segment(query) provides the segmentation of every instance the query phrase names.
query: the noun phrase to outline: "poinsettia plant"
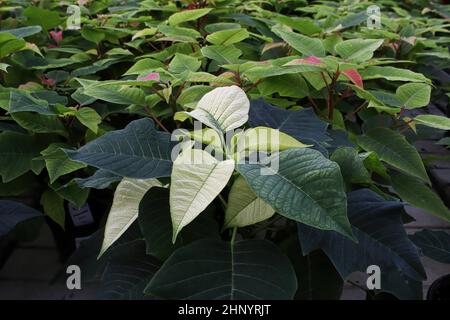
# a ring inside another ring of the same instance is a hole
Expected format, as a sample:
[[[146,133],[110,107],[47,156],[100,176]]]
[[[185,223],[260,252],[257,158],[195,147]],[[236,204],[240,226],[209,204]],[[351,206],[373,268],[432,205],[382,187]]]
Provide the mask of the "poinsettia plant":
[[[13,230],[17,223],[40,215],[36,208],[63,228],[67,226],[67,202],[76,207],[99,200],[98,189],[110,207],[98,232],[83,242],[68,264],[80,264],[86,275],[83,280],[101,282],[101,295],[106,298],[229,299],[338,299],[350,274],[375,265],[381,270],[381,289],[367,290],[372,298],[387,293],[401,299],[423,298],[421,285],[426,276],[417,247],[424,248],[437,234],[425,232],[408,237],[404,225],[412,220],[404,209],[406,202],[448,222],[450,211],[434,190],[422,159],[412,142],[428,130],[450,131],[450,120],[444,115],[418,113],[431,103],[448,104],[448,7],[435,4],[377,2],[380,28],[369,27],[369,4],[351,1],[312,3],[303,0],[282,2],[198,1],[140,1],[126,4],[113,0],[98,1],[79,1],[80,28],[68,28],[66,10],[57,0],[23,8],[10,1],[14,10],[1,11],[0,52],[0,177],[1,214],[0,237]],[[17,201],[26,195],[32,198],[32,209]],[[438,234],[444,240],[449,234]]]

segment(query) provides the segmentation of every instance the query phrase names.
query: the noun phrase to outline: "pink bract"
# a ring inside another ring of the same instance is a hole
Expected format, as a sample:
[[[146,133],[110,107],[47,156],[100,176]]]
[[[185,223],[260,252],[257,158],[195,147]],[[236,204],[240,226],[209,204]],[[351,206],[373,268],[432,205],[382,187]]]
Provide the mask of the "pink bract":
[[[159,73],[149,73],[148,75],[141,77],[140,77],[136,80],[147,81],[158,81],[160,80],[160,76]]]
[[[357,70],[353,69],[348,69],[350,70],[345,70],[340,72],[343,74],[352,82],[357,86],[361,88],[363,88],[363,81],[361,76]]]

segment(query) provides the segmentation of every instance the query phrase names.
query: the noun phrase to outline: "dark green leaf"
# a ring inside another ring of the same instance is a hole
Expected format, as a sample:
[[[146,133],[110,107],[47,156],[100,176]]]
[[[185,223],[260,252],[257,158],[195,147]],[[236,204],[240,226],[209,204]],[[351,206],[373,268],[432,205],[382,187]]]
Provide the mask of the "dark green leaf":
[[[15,227],[18,223],[36,217],[43,215],[38,211],[21,203],[8,200],[0,200],[0,236],[4,236]]]
[[[450,264],[450,234],[444,231],[439,231],[424,229],[424,230],[417,232],[414,234],[409,236],[416,246],[420,248],[423,254],[439,262],[443,263]]]
[[[146,249],[147,253],[160,259],[164,260],[177,248],[199,239],[204,238],[218,238],[219,227],[217,223],[211,216],[208,211],[213,211],[208,209],[185,228],[181,232],[178,236],[175,245],[172,244],[172,223],[170,215],[169,194],[169,189],[165,188],[155,187],[148,191],[140,202],[138,219],[141,230],[146,242]]]
[[[141,239],[136,241],[118,245],[111,249],[108,258],[107,264],[103,274],[102,283],[100,294],[100,298],[111,300],[135,300],[152,299],[152,296],[147,296],[142,292],[149,281],[150,281],[160,266],[160,262],[155,258],[145,254],[145,243]]]
[[[353,231],[359,242],[355,243],[333,231],[321,231],[302,224],[298,224],[299,237],[303,253],[307,254],[316,249],[322,249],[333,262],[344,280],[351,272],[358,271],[366,272],[366,268],[371,265],[378,265],[382,272],[402,272],[408,276],[417,280],[425,279],[426,275],[415,247],[409,239],[403,226],[401,215],[403,210],[403,203],[395,201],[387,201],[368,189],[359,189],[348,194],[348,212]]]
[[[225,300],[254,299],[292,299],[297,289],[296,276],[288,258],[281,253],[273,243],[262,240],[249,240],[236,242],[233,246],[229,243],[217,240],[200,240],[181,248],[174,252],[155,275],[146,288],[145,292],[159,297],[171,299],[221,299]]]
[[[347,216],[346,199],[343,180],[337,164],[325,158],[320,152],[307,148],[297,148],[283,151],[263,160],[259,163],[253,164],[242,163],[238,164],[237,169],[244,177],[255,194],[269,204],[280,214],[286,217],[323,230],[334,230],[352,239],[354,238]]]
[[[407,142],[404,136],[397,132],[386,128],[373,128],[361,136],[357,136],[357,141],[360,146],[367,151],[372,151],[376,153],[379,158],[396,168],[401,170],[408,174],[416,177],[430,184],[430,181],[427,174],[419,154],[415,148]]]
[[[68,155],[72,160],[80,162],[96,167],[100,169],[104,169],[118,175],[133,178],[139,178],[143,179],[148,178],[170,176],[172,167],[171,154],[173,144],[169,134],[157,131],[152,120],[148,119],[140,119],[132,122],[124,129],[110,132],[85,145],[77,151],[65,150]]]
[[[290,135],[303,143],[308,143],[308,139],[320,142],[329,140],[326,131],[328,124],[317,117],[312,109],[306,109],[295,111],[289,111],[271,105],[267,103],[262,99],[252,100],[251,103],[249,115],[249,125],[252,127],[264,126],[280,130],[280,131]]]

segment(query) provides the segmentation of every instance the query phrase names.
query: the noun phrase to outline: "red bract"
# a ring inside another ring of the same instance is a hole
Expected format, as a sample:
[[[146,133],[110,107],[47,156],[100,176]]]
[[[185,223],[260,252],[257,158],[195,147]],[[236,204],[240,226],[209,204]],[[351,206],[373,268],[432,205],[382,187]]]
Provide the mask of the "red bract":
[[[322,63],[321,62],[320,58],[313,56],[311,56],[305,59],[306,61],[306,62],[318,64],[318,63]]]
[[[361,76],[357,70],[353,69],[348,69],[350,70],[345,70],[340,72],[344,75],[352,82],[357,86],[361,88],[363,88],[363,81]]]
[[[147,81],[160,81],[160,77],[159,73],[149,73],[148,75],[141,77],[140,77],[136,80]]]
[[[55,80],[50,78],[43,77],[41,80],[41,83],[45,85],[52,86],[56,85],[55,84]]]
[[[286,65],[290,65],[305,64],[303,63],[310,64],[319,64],[321,63],[321,59],[317,57],[313,56],[312,56],[305,58],[295,59],[286,64]]]
[[[51,38],[53,39],[57,46],[59,46],[63,38],[62,31],[51,31],[50,34]]]

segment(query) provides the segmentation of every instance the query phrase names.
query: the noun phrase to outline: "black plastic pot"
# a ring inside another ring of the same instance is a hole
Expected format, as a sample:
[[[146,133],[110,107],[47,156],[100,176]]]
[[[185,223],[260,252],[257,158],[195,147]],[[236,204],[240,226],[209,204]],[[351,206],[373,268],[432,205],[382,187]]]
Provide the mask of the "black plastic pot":
[[[444,301],[450,300],[450,274],[443,276],[434,281],[430,287],[427,293],[427,300],[446,300]]]

